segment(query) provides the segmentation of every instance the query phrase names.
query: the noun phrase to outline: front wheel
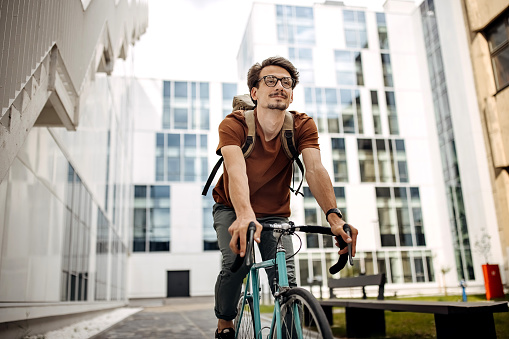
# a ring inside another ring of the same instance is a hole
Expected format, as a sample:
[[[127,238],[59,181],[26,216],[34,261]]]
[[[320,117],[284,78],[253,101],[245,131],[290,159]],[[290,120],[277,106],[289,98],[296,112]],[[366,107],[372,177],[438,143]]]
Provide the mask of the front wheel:
[[[244,304],[244,295],[242,292],[237,308],[237,315],[234,321],[234,327],[236,330],[236,338],[241,339],[251,339],[255,338],[254,316],[253,309],[253,302],[251,298],[247,298]],[[239,322],[241,324],[238,326]]]
[[[295,338],[322,338],[326,339],[333,338],[331,329],[323,310],[314,296],[308,291],[304,289],[296,287],[291,289],[284,293],[280,309],[281,313],[281,326],[282,338],[286,339]],[[276,332],[274,331],[272,338],[277,338]]]

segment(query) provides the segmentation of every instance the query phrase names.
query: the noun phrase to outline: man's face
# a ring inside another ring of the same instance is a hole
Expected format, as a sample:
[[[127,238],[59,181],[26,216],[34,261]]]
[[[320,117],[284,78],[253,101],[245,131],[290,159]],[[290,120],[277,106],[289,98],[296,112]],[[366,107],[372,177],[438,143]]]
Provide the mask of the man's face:
[[[267,86],[263,78],[258,82],[258,87],[253,87],[251,91],[251,95],[254,100],[257,100],[257,106],[260,107],[269,109],[286,110],[293,101],[293,89],[291,88],[287,89],[282,86],[281,81],[277,81],[276,85],[272,87]],[[260,74],[260,79],[267,75],[272,75],[278,78],[291,77],[288,71],[281,67],[271,65],[263,68]]]

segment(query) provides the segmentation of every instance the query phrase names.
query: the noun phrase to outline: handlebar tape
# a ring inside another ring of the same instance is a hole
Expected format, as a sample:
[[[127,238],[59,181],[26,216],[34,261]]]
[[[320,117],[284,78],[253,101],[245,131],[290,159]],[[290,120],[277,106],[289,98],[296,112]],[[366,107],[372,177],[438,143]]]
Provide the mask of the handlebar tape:
[[[245,261],[246,267],[252,267],[254,260],[254,249],[253,251],[254,243],[253,239],[256,229],[255,222],[251,222],[248,227],[246,235],[246,252],[244,257],[237,255],[235,260],[230,269],[234,274],[240,268]],[[240,248],[240,237],[237,241],[237,248],[241,249]]]
[[[344,268],[348,260],[351,266],[352,264],[353,266],[352,252],[351,243],[349,244],[346,243],[341,236],[337,236],[335,237],[339,245],[340,249],[345,249],[343,248],[348,247],[348,252],[344,254],[340,255],[340,256],[336,264],[335,264],[329,268],[329,271],[332,275],[337,273]],[[347,233],[350,238],[351,236],[351,230],[350,225],[346,224],[343,226],[343,230]]]

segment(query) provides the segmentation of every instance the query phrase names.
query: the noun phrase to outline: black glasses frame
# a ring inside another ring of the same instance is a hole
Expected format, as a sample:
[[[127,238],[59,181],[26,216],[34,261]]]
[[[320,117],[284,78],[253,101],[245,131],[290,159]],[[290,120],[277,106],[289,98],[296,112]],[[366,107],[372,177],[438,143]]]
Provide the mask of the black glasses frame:
[[[278,81],[280,81],[283,88],[289,89],[291,88],[293,89],[295,83],[295,79],[294,79],[290,77],[285,77],[279,78],[273,75],[267,75],[257,80],[257,83],[263,79],[265,83],[268,87],[274,87],[277,85]],[[275,83],[272,86],[267,83],[267,77],[270,77],[276,79]],[[291,79],[291,83],[290,87],[286,87],[283,83],[283,79]]]

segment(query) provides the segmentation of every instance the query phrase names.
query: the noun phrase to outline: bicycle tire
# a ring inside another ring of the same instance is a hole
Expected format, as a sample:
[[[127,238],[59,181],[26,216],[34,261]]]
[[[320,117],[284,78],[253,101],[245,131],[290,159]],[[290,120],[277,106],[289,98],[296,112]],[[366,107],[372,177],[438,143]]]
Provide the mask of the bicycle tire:
[[[299,287],[294,287],[283,294],[283,301],[280,307],[281,315],[282,338],[287,339],[294,338],[298,338],[296,331],[296,323],[294,315],[295,304],[299,312],[299,321],[303,336],[301,338],[318,338],[329,339],[333,338],[331,329],[323,310],[314,296],[308,291]],[[271,338],[277,338],[276,332],[275,328]]]
[[[236,338],[241,339],[251,339],[255,338],[254,316],[253,309],[253,303],[252,299],[247,299],[243,307],[244,294],[242,293],[237,306],[237,315],[234,321],[234,328],[237,329],[237,325],[240,321],[240,325],[236,333]],[[242,306],[244,309],[241,316]]]

